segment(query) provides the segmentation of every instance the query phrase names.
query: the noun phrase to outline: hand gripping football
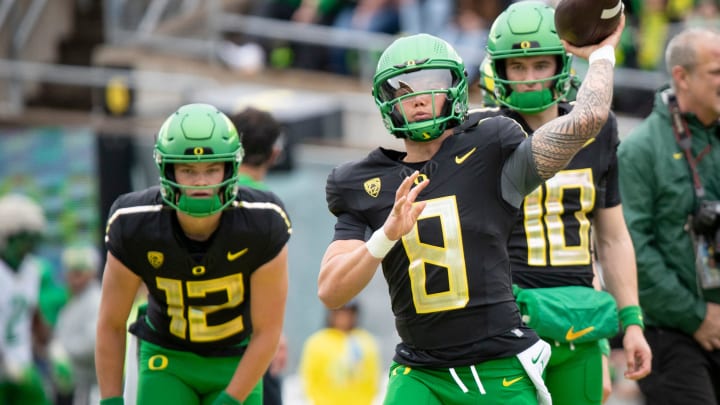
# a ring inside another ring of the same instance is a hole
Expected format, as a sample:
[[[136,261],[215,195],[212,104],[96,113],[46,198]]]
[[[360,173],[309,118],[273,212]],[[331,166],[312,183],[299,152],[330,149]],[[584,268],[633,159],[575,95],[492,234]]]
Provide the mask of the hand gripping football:
[[[559,37],[576,46],[585,46],[599,43],[615,31],[620,21],[624,7],[621,0],[561,0],[555,9],[555,24]]]

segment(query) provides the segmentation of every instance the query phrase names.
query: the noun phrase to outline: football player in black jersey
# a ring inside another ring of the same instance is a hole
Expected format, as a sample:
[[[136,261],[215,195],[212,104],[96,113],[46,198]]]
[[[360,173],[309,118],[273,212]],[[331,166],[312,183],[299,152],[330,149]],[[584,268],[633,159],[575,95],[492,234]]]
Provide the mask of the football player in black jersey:
[[[208,104],[190,104],[181,107],[166,120],[159,131],[155,147],[155,160],[160,172],[160,186],[120,196],[111,207],[106,230],[107,262],[104,272],[102,298],[99,313],[96,361],[102,404],[123,404],[122,387],[127,318],[138,287],[143,282],[149,290],[147,313],[131,325],[130,330],[140,341],[137,404],[262,404],[262,386],[259,382],[274,354],[281,334],[287,291],[287,243],[292,227],[280,200],[272,193],[237,186],[238,169],[244,152],[237,131],[226,115]]]
[[[580,150],[566,167],[525,197],[521,208],[522,218],[513,228],[508,243],[513,282],[522,288],[585,286],[592,289],[594,280],[592,242],[596,241],[597,256],[602,267],[605,284],[621,309],[638,306],[637,280],[633,245],[624,221],[619,193],[616,150],[619,143],[616,118],[611,113],[607,122],[597,135]],[[538,2],[518,2],[496,20],[488,40],[487,53],[492,71],[495,97],[501,107],[471,112],[470,122],[497,115],[513,118],[529,134],[557,117],[569,114],[573,105],[562,101],[571,86],[571,59],[565,50],[555,30],[553,9]],[[556,405],[600,405],[603,399],[603,386],[601,352],[597,339],[582,343],[574,342],[598,326],[588,319],[586,324],[569,326],[563,340],[554,342],[553,355],[546,370],[546,383]],[[650,372],[651,353],[640,324],[623,324],[626,329],[623,341],[628,369],[624,376],[631,379],[640,379]],[[555,321],[546,314],[539,322]],[[544,290],[547,294],[558,294],[558,289]],[[611,322],[618,323],[616,318],[601,316]],[[540,333],[544,341],[556,340]],[[609,394],[610,383],[608,378],[605,395]],[[560,316],[569,317],[567,307]]]
[[[404,140],[405,151],[378,148],[362,160],[338,166],[328,176],[326,190],[329,209],[337,218],[334,238],[323,257],[318,282],[320,299],[330,308],[337,308],[360,292],[372,278],[380,263],[388,286],[399,338],[384,404],[548,404],[552,403],[541,376],[550,355],[550,346],[524,325],[513,295],[507,248],[507,242],[524,196],[564,167],[576,152],[603,127],[608,117],[612,96],[613,52],[625,21],[618,30],[600,44],[579,48],[567,45],[568,52],[590,60],[588,75],[580,90],[575,109],[537,129],[530,138],[516,122],[504,117],[490,118],[468,127],[462,125],[466,119],[468,86],[462,60],[447,42],[424,33],[397,39],[381,54],[374,79],[373,95],[389,132]]]

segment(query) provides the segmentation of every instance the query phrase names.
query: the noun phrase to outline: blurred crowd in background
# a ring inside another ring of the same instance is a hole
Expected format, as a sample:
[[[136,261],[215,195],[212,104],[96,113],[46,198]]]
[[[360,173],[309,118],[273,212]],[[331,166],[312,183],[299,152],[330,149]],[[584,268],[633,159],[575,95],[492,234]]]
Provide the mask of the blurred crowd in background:
[[[482,58],[476,55],[484,49],[489,27],[495,19],[513,0],[268,0],[264,1],[252,0],[245,3],[239,12],[249,15],[276,19],[304,24],[313,24],[335,28],[399,35],[423,32],[439,36],[452,44],[466,61],[471,79],[477,78],[477,68]],[[675,33],[687,26],[720,26],[720,0],[623,0],[628,21],[622,42],[617,51],[618,66],[646,70],[663,70],[663,53],[667,40]],[[359,75],[358,51],[356,51],[241,35],[234,35],[222,56],[228,64],[241,68],[255,69],[263,67],[311,69],[346,75]],[[547,0],[552,6],[559,0]]]

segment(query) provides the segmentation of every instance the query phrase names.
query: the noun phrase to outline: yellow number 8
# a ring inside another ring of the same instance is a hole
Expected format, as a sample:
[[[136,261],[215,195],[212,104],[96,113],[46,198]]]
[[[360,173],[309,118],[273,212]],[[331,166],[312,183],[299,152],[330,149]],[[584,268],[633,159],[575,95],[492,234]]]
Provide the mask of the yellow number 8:
[[[440,218],[444,243],[443,247],[423,243],[420,238],[417,226],[401,239],[410,263],[409,274],[414,304],[417,313],[429,313],[456,309],[464,307],[469,302],[469,290],[465,263],[461,229],[456,200],[454,196],[426,200],[426,206],[418,220],[436,217]],[[426,280],[425,263],[446,267],[448,274],[448,290],[440,292],[428,294],[425,286]]]

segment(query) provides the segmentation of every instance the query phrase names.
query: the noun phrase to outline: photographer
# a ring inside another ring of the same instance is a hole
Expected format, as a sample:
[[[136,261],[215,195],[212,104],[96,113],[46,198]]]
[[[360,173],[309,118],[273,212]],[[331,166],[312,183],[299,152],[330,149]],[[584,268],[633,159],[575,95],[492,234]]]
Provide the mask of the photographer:
[[[669,42],[666,52],[666,64],[671,76],[671,86],[659,89],[653,111],[620,145],[618,154],[621,193],[624,213],[636,252],[640,302],[645,314],[646,329],[645,334],[653,352],[652,374],[638,382],[648,404],[664,404],[701,405],[718,404],[717,390],[720,379],[720,274],[716,260],[720,255],[714,247],[718,245],[720,193],[720,129],[718,123],[720,116],[720,33],[704,29],[688,29],[680,33]]]

